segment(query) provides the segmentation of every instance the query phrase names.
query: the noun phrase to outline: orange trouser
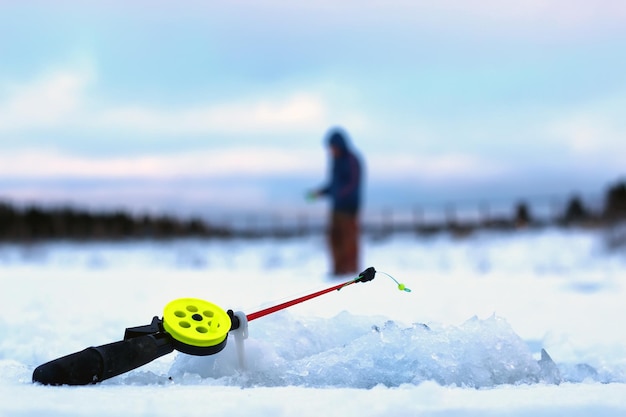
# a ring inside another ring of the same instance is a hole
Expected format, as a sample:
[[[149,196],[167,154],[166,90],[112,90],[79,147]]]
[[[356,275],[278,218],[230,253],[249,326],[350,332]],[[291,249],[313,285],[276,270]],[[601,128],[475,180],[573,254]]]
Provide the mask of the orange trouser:
[[[353,214],[334,211],[331,215],[328,237],[330,250],[332,255],[333,265],[333,273],[336,275],[358,273],[359,232],[359,228],[357,215]]]

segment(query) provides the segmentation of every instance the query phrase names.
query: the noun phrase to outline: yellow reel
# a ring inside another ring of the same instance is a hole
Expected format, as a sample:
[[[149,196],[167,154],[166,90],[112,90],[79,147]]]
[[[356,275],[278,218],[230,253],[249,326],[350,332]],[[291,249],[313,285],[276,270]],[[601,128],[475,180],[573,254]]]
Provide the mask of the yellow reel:
[[[221,351],[225,346],[228,334],[231,328],[231,320],[228,314],[219,306],[204,300],[193,298],[180,298],[172,301],[165,306],[163,316],[163,329],[170,334],[174,340],[174,347],[181,352],[196,355],[209,355]]]

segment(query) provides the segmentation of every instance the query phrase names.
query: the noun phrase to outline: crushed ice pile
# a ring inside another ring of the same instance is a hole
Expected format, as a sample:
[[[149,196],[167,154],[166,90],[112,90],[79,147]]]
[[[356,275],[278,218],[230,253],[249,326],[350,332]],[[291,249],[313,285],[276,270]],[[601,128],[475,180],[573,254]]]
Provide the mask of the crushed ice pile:
[[[505,320],[495,316],[485,319],[472,318],[459,326],[444,326],[419,324],[404,326],[390,320],[377,324],[370,318],[343,313],[331,319],[295,319],[287,312],[282,312],[264,323],[255,323],[255,334],[246,341],[246,370],[242,371],[237,356],[234,340],[230,339],[223,353],[207,357],[177,355],[169,373],[171,379],[181,383],[198,383],[246,386],[290,386],[370,388],[380,384],[391,387],[407,384],[417,384],[429,380],[444,385],[479,388],[508,384],[516,384],[576,382],[587,380],[606,382],[625,380],[623,375],[602,374],[586,364],[567,365],[561,370],[543,349],[539,360],[535,358],[528,345],[516,334]]]

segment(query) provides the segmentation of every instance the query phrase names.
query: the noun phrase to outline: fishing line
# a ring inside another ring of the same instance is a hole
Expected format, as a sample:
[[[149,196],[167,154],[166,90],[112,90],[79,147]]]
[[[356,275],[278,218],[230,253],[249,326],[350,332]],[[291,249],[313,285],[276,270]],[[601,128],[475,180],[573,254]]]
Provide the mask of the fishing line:
[[[398,290],[407,292],[411,292],[411,289],[407,288],[404,283],[401,283],[394,278],[394,277],[387,273],[382,271],[377,271],[377,273],[383,274],[389,277],[390,278],[397,284]]]

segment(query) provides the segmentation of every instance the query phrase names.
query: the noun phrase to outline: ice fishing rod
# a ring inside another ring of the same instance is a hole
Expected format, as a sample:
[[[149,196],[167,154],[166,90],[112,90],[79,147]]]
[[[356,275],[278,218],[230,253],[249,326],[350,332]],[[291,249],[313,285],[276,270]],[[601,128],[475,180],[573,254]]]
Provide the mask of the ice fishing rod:
[[[356,278],[338,285],[297,298],[259,311],[248,315],[246,320],[251,321],[256,319],[292,306],[336,290],[338,291],[357,282],[367,282],[373,280],[376,272],[373,267],[369,267]]]
[[[242,312],[226,311],[214,304],[204,300],[193,298],[179,298],[165,305],[162,318],[154,316],[150,324],[125,329],[123,340],[117,342],[89,348],[51,361],[39,366],[34,370],[32,378],[33,382],[49,385],[83,385],[94,384],[140,367],[175,350],[191,355],[204,356],[216,354],[225,348],[229,332],[233,334],[240,349],[240,361],[243,354],[243,341],[247,336],[248,322],[333,291],[337,291],[358,282],[367,282],[374,279],[376,271],[373,267],[369,267],[352,280],[247,315]],[[405,291],[410,291],[402,284],[398,284],[398,288]]]

